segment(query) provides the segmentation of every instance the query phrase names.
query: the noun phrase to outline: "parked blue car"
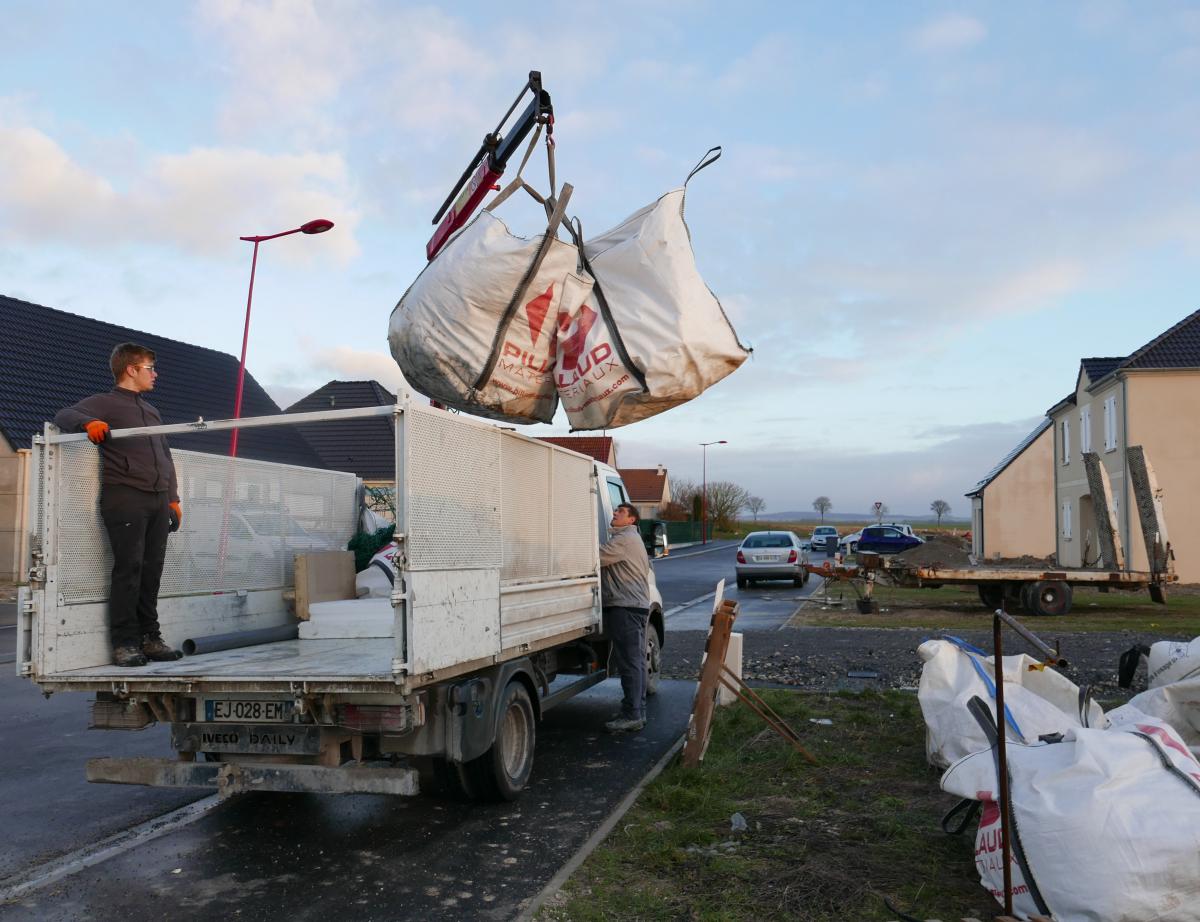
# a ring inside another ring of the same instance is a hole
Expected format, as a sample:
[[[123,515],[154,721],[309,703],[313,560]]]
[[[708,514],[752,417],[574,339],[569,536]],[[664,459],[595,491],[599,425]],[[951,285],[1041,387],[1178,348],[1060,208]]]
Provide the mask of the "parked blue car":
[[[864,528],[857,544],[858,553],[891,554],[898,553],[923,543],[921,539],[908,534],[897,528],[890,526],[877,525]]]

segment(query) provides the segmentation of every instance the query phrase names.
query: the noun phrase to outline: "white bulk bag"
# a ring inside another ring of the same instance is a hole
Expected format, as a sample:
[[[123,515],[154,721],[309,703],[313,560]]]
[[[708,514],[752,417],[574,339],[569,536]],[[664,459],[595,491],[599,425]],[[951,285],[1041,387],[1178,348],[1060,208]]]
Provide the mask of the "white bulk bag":
[[[1149,688],[1167,685],[1185,679],[1200,677],[1200,638],[1196,638],[1189,642],[1162,641],[1151,644],[1147,665]]]
[[[554,375],[556,324],[565,285],[570,278],[574,300],[582,301],[592,282],[576,274],[579,254],[572,244],[555,238],[550,241],[543,260],[518,301],[514,302],[545,238],[525,239],[512,234],[502,220],[486,210],[475,217],[445,245],[415,280],[393,311],[389,325],[390,350],[412,388],[433,399],[473,414],[515,423],[551,422],[558,404]]]
[[[1056,922],[1200,922],[1200,766],[1169,726],[1145,716],[1140,720],[1102,730],[1079,728],[1067,730],[1061,743],[1009,744],[1007,752],[1013,839],[1011,868],[1014,908],[1017,916],[1052,915]],[[983,886],[1003,902],[1003,872],[996,764],[991,749],[969,755],[950,766],[940,781],[944,791],[984,802],[976,843],[976,862]]]
[[[1113,721],[1129,719],[1129,714],[1136,716],[1142,714],[1149,715],[1170,725],[1195,755],[1200,756],[1200,675],[1193,675],[1188,678],[1148,689],[1131,698],[1126,704],[1110,712],[1109,716]]]
[[[713,148],[685,180],[684,187],[668,193],[629,217],[615,228],[583,242],[584,267],[596,279],[596,291],[588,303],[602,316],[606,302],[619,341],[612,344],[625,373],[644,387],[633,387],[630,382],[613,390],[613,377],[575,381],[576,392],[567,395],[560,383],[560,394],[574,429],[612,428],[644,419],[692,399],[739,367],[750,353],[740,343],[717,298],[706,285],[697,268],[684,213],[686,182],[720,156],[720,148]]]
[[[972,697],[978,696],[988,703],[995,718],[994,658],[956,638],[926,641],[917,650],[924,663],[918,689],[918,698],[927,727],[927,756],[929,763],[942,769],[970,753],[988,748],[989,742],[967,706]],[[1028,656],[1023,654],[1004,657],[1003,667],[1007,738],[1032,743],[1042,734],[1058,732],[1082,725],[1079,688],[1065,677]],[[1106,726],[1104,712],[1097,703],[1087,700],[1085,713],[1088,726]]]

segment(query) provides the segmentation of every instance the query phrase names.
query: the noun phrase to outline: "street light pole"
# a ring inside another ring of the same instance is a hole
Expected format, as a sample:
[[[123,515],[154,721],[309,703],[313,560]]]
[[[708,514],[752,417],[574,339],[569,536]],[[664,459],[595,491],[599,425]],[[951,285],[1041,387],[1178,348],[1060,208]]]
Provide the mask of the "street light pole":
[[[711,445],[727,444],[726,440],[712,441],[714,442],[699,443],[702,449],[702,544],[707,544],[707,527],[708,523],[707,510],[706,454],[707,447]]]
[[[240,239],[254,244],[242,346],[235,397],[234,419],[240,419],[242,406],[247,349],[253,291],[259,244],[265,241],[297,233],[302,233],[310,235],[326,232],[334,226],[333,222],[326,219],[316,219],[290,230],[270,235],[244,236]],[[236,457],[237,452],[239,429],[234,428],[231,436],[230,457]]]

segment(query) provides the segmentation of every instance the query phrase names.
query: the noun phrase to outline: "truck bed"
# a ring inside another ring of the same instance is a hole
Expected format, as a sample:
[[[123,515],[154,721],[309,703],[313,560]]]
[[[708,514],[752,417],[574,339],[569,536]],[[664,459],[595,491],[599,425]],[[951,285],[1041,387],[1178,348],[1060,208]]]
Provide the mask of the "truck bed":
[[[276,688],[281,684],[303,683],[308,690],[350,690],[347,686],[366,686],[377,691],[381,685],[396,687],[392,672],[392,645],[375,639],[324,639],[320,640],[290,640],[186,657],[173,662],[151,663],[143,667],[123,668],[110,665],[82,668],[59,673],[42,685],[76,689],[108,689],[115,683],[146,690],[178,690],[200,680],[206,690],[237,689],[245,691]]]

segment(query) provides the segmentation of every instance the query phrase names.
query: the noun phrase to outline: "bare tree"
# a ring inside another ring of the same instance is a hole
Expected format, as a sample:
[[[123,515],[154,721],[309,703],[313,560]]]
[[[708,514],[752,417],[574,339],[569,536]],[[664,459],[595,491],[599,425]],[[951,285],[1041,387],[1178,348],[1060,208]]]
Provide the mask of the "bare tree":
[[[818,496],[812,503],[812,508],[820,514],[822,524],[823,523],[825,514],[831,509],[833,504],[829,497],[825,496]]]
[[[746,506],[749,496],[748,491],[731,481],[717,481],[707,483],[707,504],[708,516],[716,527],[728,529],[735,524],[737,513]]]
[[[937,523],[939,527],[942,517],[951,512],[951,506],[945,501],[941,499],[936,499],[931,504],[930,509],[937,515]]]
[[[745,508],[752,513],[755,522],[757,522],[757,515],[765,508],[765,504],[764,500],[756,496],[749,496],[745,504]]]

